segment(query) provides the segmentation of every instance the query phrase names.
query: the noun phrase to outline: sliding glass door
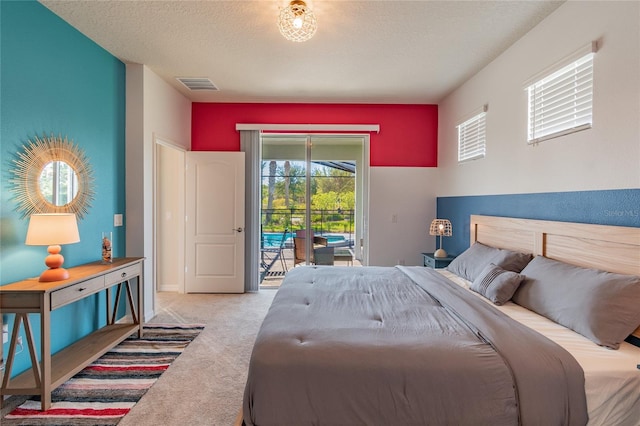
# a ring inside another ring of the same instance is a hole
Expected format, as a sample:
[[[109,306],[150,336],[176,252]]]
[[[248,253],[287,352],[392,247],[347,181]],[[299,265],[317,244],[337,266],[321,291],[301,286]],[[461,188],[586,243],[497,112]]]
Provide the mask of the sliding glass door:
[[[287,270],[300,264],[333,265],[337,259],[353,265],[353,257],[360,253],[360,244],[356,244],[362,237],[364,186],[364,138],[359,136],[313,135],[274,135],[264,134],[262,138],[261,187],[261,281],[284,275]]]
[[[288,269],[305,260],[303,256],[295,256],[294,238],[297,230],[305,228],[307,221],[307,137],[294,136],[278,137],[262,136],[261,186],[261,208],[260,223],[261,229],[260,250],[260,277],[263,284],[266,279],[283,277]]]

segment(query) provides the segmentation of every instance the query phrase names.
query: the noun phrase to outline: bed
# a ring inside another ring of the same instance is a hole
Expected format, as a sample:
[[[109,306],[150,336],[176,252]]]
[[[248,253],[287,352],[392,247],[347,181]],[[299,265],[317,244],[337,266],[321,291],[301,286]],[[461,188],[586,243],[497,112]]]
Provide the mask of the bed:
[[[259,331],[251,358],[243,405],[243,418],[246,425],[410,425],[414,424],[503,425],[523,424],[594,425],[637,425],[640,418],[640,348],[626,342],[640,339],[640,228],[619,227],[484,216],[470,216],[471,247],[444,271],[418,267],[299,267],[288,273]]]

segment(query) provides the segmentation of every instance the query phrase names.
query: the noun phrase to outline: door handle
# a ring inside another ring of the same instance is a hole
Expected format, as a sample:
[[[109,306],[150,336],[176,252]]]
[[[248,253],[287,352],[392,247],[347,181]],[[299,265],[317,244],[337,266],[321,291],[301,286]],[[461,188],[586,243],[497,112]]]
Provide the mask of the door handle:
[[[241,227],[240,227],[233,229],[233,230],[239,233],[243,232],[243,228]]]

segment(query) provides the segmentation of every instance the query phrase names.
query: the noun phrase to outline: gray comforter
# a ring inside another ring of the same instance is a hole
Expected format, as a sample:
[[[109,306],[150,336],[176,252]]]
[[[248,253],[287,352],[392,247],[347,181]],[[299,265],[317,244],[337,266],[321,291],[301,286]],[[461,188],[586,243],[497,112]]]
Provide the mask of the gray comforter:
[[[251,358],[243,405],[244,422],[248,425],[475,425],[586,425],[587,417],[583,372],[575,360],[563,349],[544,337],[512,320],[431,269],[416,267],[383,268],[379,267],[298,267],[288,273],[259,331]]]

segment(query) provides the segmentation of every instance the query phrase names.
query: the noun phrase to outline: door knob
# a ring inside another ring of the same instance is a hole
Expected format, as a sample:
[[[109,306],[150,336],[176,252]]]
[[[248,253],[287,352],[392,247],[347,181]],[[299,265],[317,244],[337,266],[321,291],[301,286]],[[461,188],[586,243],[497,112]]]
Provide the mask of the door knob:
[[[237,233],[243,232],[243,228],[241,227],[237,227],[239,228],[233,229],[237,232],[239,232]]]

